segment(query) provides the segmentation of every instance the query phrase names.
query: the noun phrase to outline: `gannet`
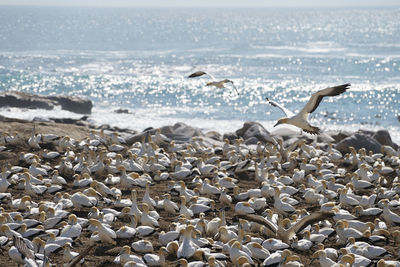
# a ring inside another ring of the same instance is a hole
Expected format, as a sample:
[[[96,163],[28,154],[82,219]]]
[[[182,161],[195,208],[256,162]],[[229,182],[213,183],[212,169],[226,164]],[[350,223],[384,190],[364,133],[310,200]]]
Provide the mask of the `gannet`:
[[[233,264],[238,265],[238,258],[242,256],[246,257],[249,263],[254,264],[254,262],[251,257],[252,256],[248,254],[242,250],[241,249],[242,245],[237,241],[235,241],[230,249],[229,255],[231,260]]]
[[[273,238],[267,238],[262,244],[263,247],[270,251],[275,251],[284,249],[289,248],[289,245],[281,240]]]
[[[131,222],[130,222],[129,226],[135,229],[137,233],[140,238],[151,235],[151,234],[155,232],[156,230],[154,227],[142,225],[137,227],[138,221],[141,219],[136,215],[130,215],[129,217]]]
[[[382,267],[391,266],[400,267],[400,261],[388,260],[380,259],[377,263],[377,267]]]
[[[225,226],[221,226],[220,228],[219,226],[218,232],[214,237],[213,239],[215,240],[219,240],[223,242],[223,243],[227,243],[231,240],[233,239],[237,239],[237,234],[231,230],[227,229],[227,227]]]
[[[300,251],[306,251],[310,249],[313,244],[314,243],[309,240],[304,238],[299,240],[298,239],[297,237],[294,237],[291,246],[293,248]]]
[[[165,260],[165,256],[168,252],[165,247],[160,247],[158,254],[151,254],[149,253],[144,255],[143,258],[143,259],[148,266],[164,266],[166,265]]]
[[[143,253],[152,253],[154,249],[153,250],[153,246],[151,242],[147,240],[138,240],[140,241],[133,242],[131,245],[132,249],[136,252]]]
[[[76,215],[74,214],[70,214],[68,218],[68,223],[61,231],[60,236],[63,237],[69,237],[73,239],[78,238],[80,235],[82,231],[82,226],[78,223],[78,219]]]
[[[239,96],[239,93],[232,80],[226,79],[218,81],[211,75],[203,71],[198,71],[189,75],[188,78],[192,78],[199,77],[205,75],[209,76],[212,80],[212,81],[207,83],[206,86],[214,86],[218,88],[227,88],[223,85],[226,83],[231,83],[234,89]]]
[[[317,250],[312,256],[312,261],[316,258],[318,258],[320,263],[320,266],[323,267],[329,267],[337,265],[333,260],[328,257],[327,258],[327,253],[323,250]]]
[[[258,243],[256,242],[250,242],[245,245],[249,250],[250,250],[252,254],[251,256],[256,259],[263,260],[264,260],[271,255],[270,254],[268,250]]]
[[[387,223],[394,225],[399,225],[400,223],[400,215],[397,214],[393,212],[389,209],[389,200],[387,199],[383,199],[382,202],[384,206],[382,216]]]
[[[184,231],[183,234],[183,240],[181,244],[179,246],[177,253],[177,257],[180,258],[185,258],[187,259],[191,257],[195,252],[198,248],[198,246],[193,243],[192,238],[192,232],[194,229],[195,228],[191,225],[188,225]]]
[[[32,132],[31,136],[28,140],[28,143],[31,148],[37,149],[41,149],[39,143],[41,139],[41,135],[40,134],[36,134],[35,127],[35,123],[32,130]]]
[[[142,209],[143,211],[141,215],[140,221],[143,226],[158,227],[159,225],[158,221],[154,217],[150,216],[149,212],[149,208],[147,204],[146,203],[142,203]]]
[[[331,87],[318,91],[312,95],[308,102],[301,111],[297,115],[291,112],[281,105],[267,98],[266,99],[270,104],[281,109],[287,117],[279,119],[277,123],[274,126],[274,127],[280,124],[284,124],[284,123],[293,125],[300,128],[306,132],[312,134],[319,134],[321,130],[317,127],[310,125],[308,121],[307,121],[309,114],[316,110],[318,106],[324,97],[329,96],[336,96],[343,93],[349,88],[350,84],[349,84],[338,85],[340,86]]]
[[[70,263],[73,259],[79,255],[79,253],[70,250],[73,248],[71,243],[70,242],[66,242],[68,243],[65,243],[63,247],[64,247],[63,254],[63,259],[64,263]],[[78,262],[81,264],[83,264],[85,260],[83,259],[82,259]]]
[[[290,204],[283,201],[282,200],[280,197],[280,190],[278,187],[274,187],[274,207],[277,212],[283,214],[291,213],[295,212],[295,208]]]
[[[10,185],[10,184],[7,179],[6,177],[0,177],[0,193],[5,193]]]
[[[178,210],[179,212],[179,208],[177,204],[171,200],[171,195],[167,193],[163,195],[164,197],[163,203],[163,207],[165,211],[171,214],[175,214]]]
[[[193,211],[187,207],[186,206],[186,197],[183,195],[180,196],[181,203],[179,212],[180,214],[185,216],[186,218],[191,219],[194,215]]]
[[[145,266],[143,259],[139,256],[129,254],[131,253],[131,249],[130,246],[124,245],[120,253],[118,255],[114,260],[114,263],[120,264],[124,267],[125,263],[132,261],[136,263],[136,264],[140,264],[143,266]],[[135,266],[134,264],[133,266]]]
[[[90,224],[96,226],[98,231],[98,236],[100,240],[104,243],[110,243],[114,245],[116,244],[116,241],[113,239],[116,239],[116,233],[112,229],[107,227],[104,225],[99,221],[95,219],[92,218],[88,220]]]
[[[75,208],[89,207],[89,208],[96,205],[98,201],[97,200],[95,197],[91,197],[87,196],[81,192],[76,192],[71,196],[71,200],[74,205]]]
[[[238,214],[251,214],[255,213],[255,211],[247,201],[243,201],[245,202],[237,202],[235,206],[235,213]]]
[[[222,190],[219,198],[219,202],[223,205],[226,206],[230,206],[232,202],[232,197],[226,192],[228,192],[226,188],[222,188],[224,189]]]
[[[145,193],[143,197],[142,202],[147,204],[150,209],[154,209],[156,207],[156,203],[154,199],[152,197],[151,199],[150,192],[150,185],[147,183],[145,187],[146,189],[145,188]]]
[[[180,235],[179,231],[173,230],[171,231],[169,231],[166,233],[163,231],[162,230],[159,234],[159,238],[158,240],[160,241],[161,245],[165,246],[166,245],[170,242],[176,240],[179,236]]]

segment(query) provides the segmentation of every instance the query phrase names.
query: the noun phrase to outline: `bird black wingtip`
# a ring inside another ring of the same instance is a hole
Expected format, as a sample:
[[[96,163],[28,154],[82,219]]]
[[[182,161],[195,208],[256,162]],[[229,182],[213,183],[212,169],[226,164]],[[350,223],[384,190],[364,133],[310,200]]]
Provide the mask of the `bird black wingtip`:
[[[207,73],[203,71],[199,71],[195,72],[191,74],[188,76],[186,77],[189,78],[193,78],[198,77],[204,75],[208,74]]]

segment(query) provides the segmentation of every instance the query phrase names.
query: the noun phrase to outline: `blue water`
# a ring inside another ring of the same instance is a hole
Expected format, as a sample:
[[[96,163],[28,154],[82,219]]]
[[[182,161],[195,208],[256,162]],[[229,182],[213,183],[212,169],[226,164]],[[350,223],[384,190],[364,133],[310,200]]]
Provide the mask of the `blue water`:
[[[279,110],[266,104],[264,98],[268,97],[282,103],[294,111],[300,110],[313,92],[326,87],[351,82],[352,88],[339,97],[326,99],[312,115],[312,123],[325,129],[389,129],[396,141],[400,142],[400,123],[397,118],[400,114],[400,8],[340,8],[208,9],[157,9],[46,7],[4,7],[0,8],[0,91],[13,90],[50,95],[60,94],[85,96],[94,101],[95,107],[90,119],[95,123],[104,123],[137,129],[183,121],[203,128],[225,132],[236,129],[246,120],[260,121],[270,130],[275,120],[283,116]],[[197,70],[203,70],[221,79],[226,78],[233,80],[241,93],[238,97],[234,91],[205,87],[208,78],[186,79],[187,75]],[[2,108],[0,114],[29,118],[35,116],[77,116],[63,111],[49,112],[8,109]],[[133,114],[117,115],[109,111],[120,107],[129,109]]]

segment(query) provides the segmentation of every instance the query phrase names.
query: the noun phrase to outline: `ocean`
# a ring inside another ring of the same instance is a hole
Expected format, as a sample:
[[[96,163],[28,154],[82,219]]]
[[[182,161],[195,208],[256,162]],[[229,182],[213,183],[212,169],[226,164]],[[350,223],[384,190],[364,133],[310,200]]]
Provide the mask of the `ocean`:
[[[93,112],[89,118],[89,122],[139,130],[173,124],[179,121],[201,128],[205,131],[214,130],[223,133],[237,130],[246,121],[259,121],[270,131],[279,130],[271,126],[285,114],[265,101],[266,97],[281,103],[293,111],[300,111],[313,92],[331,86],[351,82],[351,89],[339,96],[325,99],[311,117],[311,123],[324,129],[354,130],[361,129],[371,130],[388,129],[396,143],[400,142],[400,7],[376,8],[215,8],[117,8],[83,7],[22,7],[0,6],[0,91],[20,91],[48,95],[73,95],[87,97],[94,102]],[[60,110],[49,111],[6,108],[1,107],[0,115],[27,119],[55,117],[78,118],[82,115]],[[238,96],[232,88],[224,89],[206,87],[207,77],[188,79],[187,75],[202,69],[219,79],[230,78],[241,92]],[[130,114],[117,114],[112,112],[119,108],[128,109]]]

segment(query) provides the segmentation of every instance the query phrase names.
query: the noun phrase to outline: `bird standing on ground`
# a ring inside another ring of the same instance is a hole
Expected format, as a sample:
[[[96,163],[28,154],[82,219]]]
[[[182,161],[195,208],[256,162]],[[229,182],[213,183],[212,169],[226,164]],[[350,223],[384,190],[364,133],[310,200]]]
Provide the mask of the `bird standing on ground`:
[[[284,123],[293,125],[300,128],[306,132],[312,134],[319,134],[321,130],[317,127],[310,125],[308,121],[307,121],[309,114],[315,111],[320,103],[324,97],[329,96],[336,96],[341,94],[345,92],[349,88],[350,84],[348,83],[339,86],[331,87],[318,91],[312,95],[308,102],[301,111],[297,114],[295,114],[285,108],[281,105],[267,98],[266,99],[270,104],[281,109],[285,113],[287,117],[282,118],[278,120],[274,127],[280,124],[284,124]]]
[[[212,81],[207,83],[206,86],[214,86],[218,88],[226,88],[225,85],[225,83],[231,83],[234,89],[239,96],[239,93],[232,80],[226,79],[218,81],[211,75],[203,71],[197,71],[188,76],[188,78],[192,78],[199,77],[205,75],[209,76],[212,80]]]

